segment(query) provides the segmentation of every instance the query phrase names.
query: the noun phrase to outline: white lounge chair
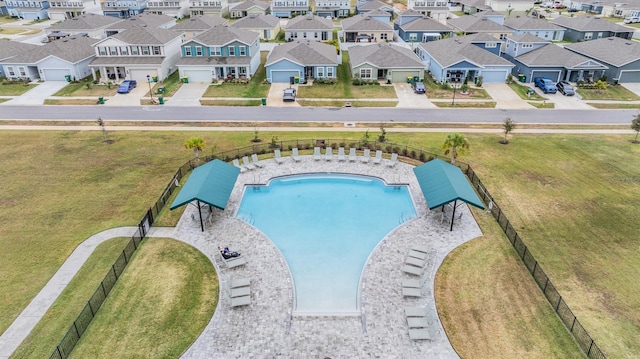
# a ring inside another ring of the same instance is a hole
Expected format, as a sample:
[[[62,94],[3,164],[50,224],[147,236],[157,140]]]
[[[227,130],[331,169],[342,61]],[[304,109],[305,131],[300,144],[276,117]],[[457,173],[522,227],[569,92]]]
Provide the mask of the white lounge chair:
[[[418,267],[423,267],[425,263],[425,260],[413,257],[408,256],[405,260],[405,264],[409,264]]]
[[[402,289],[402,293],[404,297],[422,297],[422,293],[420,288],[413,288],[403,287]]]
[[[233,278],[231,281],[231,288],[233,289],[235,288],[246,287],[250,285],[250,278]]]
[[[426,308],[418,307],[405,307],[405,314],[407,318],[412,317],[426,317],[427,315],[427,310]]]
[[[377,149],[376,154],[372,161],[373,161],[374,164],[380,164],[382,160],[382,151]]]
[[[409,317],[408,316],[407,321],[409,328],[425,328],[429,327],[429,323],[427,319],[424,317]]]
[[[405,264],[402,269],[403,272],[414,275],[419,276],[422,274],[422,268],[407,264]]]
[[[350,162],[355,162],[357,158],[356,151],[356,149],[352,147],[349,151],[349,155],[348,158]]]
[[[427,340],[431,339],[430,332],[426,329],[409,329],[409,336],[411,340]]]
[[[275,149],[274,152],[274,160],[278,163],[276,164],[280,164],[284,162],[284,158],[282,158],[281,153],[282,152],[278,149]]]
[[[254,165],[260,168],[262,168],[264,167],[264,163],[259,160],[257,154],[252,154],[251,157],[252,160]]]
[[[247,155],[242,157],[243,166],[250,170],[255,169],[256,167],[255,165],[251,163]]]
[[[327,147],[325,150],[325,160],[327,161],[331,161],[333,159],[332,148],[333,147]]]
[[[364,163],[368,163],[370,159],[370,149],[365,149],[362,156],[361,161]]]
[[[386,162],[386,165],[389,167],[393,167],[397,163],[398,155],[397,153],[392,153],[391,158],[391,159]]]
[[[408,256],[411,257],[417,258],[422,260],[426,260],[428,254],[424,252],[412,249],[409,252]]]
[[[320,147],[314,147],[313,159],[316,160],[320,160],[321,158],[321,156]]]
[[[232,162],[235,167],[239,168],[241,172],[245,172],[246,170],[246,168],[241,165],[240,164],[238,159],[233,159]]]
[[[430,247],[424,246],[413,246],[411,249],[415,251],[420,252],[427,254],[432,250]]]
[[[421,288],[422,285],[420,280],[416,279],[404,279],[402,282],[402,287],[407,288]]]
[[[231,307],[235,307],[249,305],[251,304],[251,299],[250,295],[245,295],[247,296],[243,296],[232,298],[231,299]]]
[[[250,295],[251,291],[249,286],[243,286],[245,287],[232,288],[231,291],[231,295],[230,293],[231,298],[237,297],[248,296]]]
[[[245,265],[247,260],[243,257],[235,257],[228,259],[224,259],[224,257],[222,257],[225,264],[227,268],[233,268]]]
[[[299,162],[301,159],[299,155],[298,148],[293,148],[292,150],[292,154],[291,158],[292,158],[294,162]]]
[[[344,147],[339,147],[338,156],[338,161],[346,161],[346,158],[345,151]]]

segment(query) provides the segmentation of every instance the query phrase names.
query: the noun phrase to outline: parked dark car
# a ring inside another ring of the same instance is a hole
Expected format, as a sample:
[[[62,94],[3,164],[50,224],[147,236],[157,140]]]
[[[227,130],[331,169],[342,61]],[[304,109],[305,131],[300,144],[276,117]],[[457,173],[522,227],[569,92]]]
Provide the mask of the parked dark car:
[[[137,86],[137,81],[135,80],[124,80],[120,85],[117,90],[118,93],[124,94],[128,93]]]
[[[535,86],[540,88],[545,94],[550,93],[556,93],[557,89],[553,81],[547,78],[536,77],[534,80]]]
[[[295,101],[296,95],[296,90],[292,88],[288,88],[284,90],[283,98],[283,102],[291,102]]]
[[[572,85],[565,81],[561,81],[556,84],[557,90],[561,93],[566,96],[571,96],[575,95],[575,90]]]
[[[423,94],[427,91],[423,82],[412,82],[412,86],[414,93],[419,94]]]

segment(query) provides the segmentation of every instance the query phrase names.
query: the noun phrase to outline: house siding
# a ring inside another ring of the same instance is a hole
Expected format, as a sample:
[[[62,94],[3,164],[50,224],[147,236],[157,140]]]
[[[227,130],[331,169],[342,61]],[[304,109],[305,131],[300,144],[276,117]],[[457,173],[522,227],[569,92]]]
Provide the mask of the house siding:
[[[287,41],[300,40],[304,39],[318,41],[329,41],[333,39],[333,30],[305,30],[303,31],[285,31],[285,38]],[[323,32],[326,36],[326,40],[323,39]]]

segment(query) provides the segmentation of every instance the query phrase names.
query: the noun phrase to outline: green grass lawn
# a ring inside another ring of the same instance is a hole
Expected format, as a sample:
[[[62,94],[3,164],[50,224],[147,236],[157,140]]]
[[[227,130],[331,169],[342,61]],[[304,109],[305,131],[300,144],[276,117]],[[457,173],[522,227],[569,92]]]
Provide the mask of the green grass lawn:
[[[513,82],[508,84],[508,85],[515,93],[519,95],[521,99],[528,100],[544,100],[548,99],[544,97],[535,92],[531,95],[527,95],[527,91],[531,89],[531,87],[523,85],[522,85],[518,82]]]
[[[583,100],[606,100],[629,101],[635,101],[640,100],[640,97],[636,95],[632,92],[624,87],[619,85],[609,85],[605,90],[589,89],[581,88],[577,88],[577,93],[581,96]]]
[[[240,100],[221,100],[205,99],[201,99],[199,103],[203,106],[260,106],[262,103],[261,99],[257,99],[253,100],[254,99]]]
[[[261,55],[261,62],[259,68],[251,79],[249,84],[240,84],[226,83],[210,85],[202,97],[227,97],[250,98],[263,98],[267,96],[270,87],[269,83],[265,83],[266,75],[266,70],[264,66],[266,59],[266,54],[264,51]]]
[[[29,31],[28,29],[24,28],[10,28],[6,27],[4,28],[0,28],[0,35],[14,35]]]
[[[474,102],[455,102],[445,101],[447,102],[441,101],[434,101],[433,104],[440,108],[495,108],[496,102],[492,101]]]
[[[104,85],[95,85],[91,82],[93,81],[91,75],[79,81],[70,83],[55,93],[53,96],[69,97],[96,96],[94,97],[105,96],[115,96],[118,85],[114,84],[110,86]]]
[[[18,96],[28,91],[38,85],[23,83],[7,84],[3,81],[0,85],[0,96]]]
[[[166,97],[170,97],[178,91],[182,85],[182,83],[179,75],[179,71],[175,71],[162,81],[152,84],[152,90],[154,94],[158,94],[158,87],[164,87],[165,89],[162,95]],[[144,86],[148,86],[148,83],[142,83],[138,85]],[[150,96],[148,90],[145,96],[146,97]]]
[[[426,94],[428,98],[439,99],[447,99],[453,97],[453,90],[451,87],[444,89],[441,86],[441,84],[435,82],[430,76],[426,76],[424,80],[426,90]],[[476,87],[472,82],[468,84],[469,90],[468,88],[469,95],[461,95],[459,89],[456,90],[456,97],[460,96],[460,98],[485,99],[491,99],[491,97],[483,88]]]
[[[507,146],[498,144],[500,135],[470,134],[471,150],[459,160],[471,163],[576,315],[608,356],[614,358],[634,357],[640,350],[640,310],[640,281],[640,253],[636,242],[640,210],[637,194],[640,189],[640,147],[627,142],[634,136],[576,135],[514,135]],[[26,132],[0,131],[0,158],[5,177],[0,208],[0,287],[0,332],[4,331],[59,267],[73,249],[92,234],[117,226],[136,224],[144,212],[157,198],[174,172],[192,154],[183,145],[186,138],[200,135],[209,145],[201,155],[223,150],[249,145],[254,132],[110,132],[115,144],[103,144],[101,133],[76,131]],[[481,280],[453,283],[466,293],[481,293],[486,306],[474,299],[438,301],[441,317],[455,320],[457,312],[468,313],[461,329],[452,329],[446,333],[458,350],[461,342],[487,350],[491,357],[498,352],[489,347],[509,348],[502,357],[529,357],[535,348],[553,348],[558,354],[571,352],[568,342],[557,328],[559,322],[540,309],[537,298],[520,298],[529,295],[523,286],[535,285],[519,264],[504,263],[516,259],[484,237],[456,250],[446,274],[452,278],[484,276]],[[440,133],[389,133],[389,140],[438,154],[445,135]],[[277,135],[280,140],[322,138],[347,142],[361,138],[363,133],[323,132],[306,133],[262,131],[259,137],[267,139]],[[492,228],[481,224],[483,231],[488,237]],[[62,324],[53,326],[64,327],[71,324],[61,317]],[[487,290],[493,282],[500,290]],[[520,313],[527,313],[527,318],[515,319]],[[482,257],[491,263],[477,264]],[[536,332],[523,338],[527,331]],[[479,310],[491,313],[479,315]]]
[[[546,102],[546,101],[544,102],[527,102],[531,105],[539,109],[550,109],[555,108],[555,103],[551,102]]]
[[[206,256],[193,247],[172,239],[149,238],[140,248],[72,353],[71,358],[178,358],[193,342],[201,333],[211,318],[218,301],[218,280],[213,266]]]
[[[399,103],[396,101],[348,101],[351,105],[351,107],[395,107]],[[346,101],[324,101],[302,100],[296,101],[302,106],[325,107],[345,107]]]
[[[638,109],[638,104],[632,103],[591,103],[587,102],[587,104],[595,108],[602,109]]]

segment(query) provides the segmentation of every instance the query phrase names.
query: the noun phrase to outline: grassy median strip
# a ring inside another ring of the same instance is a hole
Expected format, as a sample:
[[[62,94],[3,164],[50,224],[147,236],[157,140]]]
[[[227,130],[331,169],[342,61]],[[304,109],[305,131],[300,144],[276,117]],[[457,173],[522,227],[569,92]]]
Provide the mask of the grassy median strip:
[[[44,102],[45,105],[95,105],[98,103],[97,99],[45,99]]]
[[[640,108],[640,105],[636,103],[600,103],[586,102],[586,104],[595,108],[600,109],[636,109]]]
[[[551,102],[536,102],[532,101],[527,103],[539,109],[551,109],[555,108],[555,103]]]
[[[490,101],[486,101],[479,102],[481,101],[465,102],[454,102],[454,103],[447,101],[432,101],[433,104],[440,108],[495,108],[496,102]]]
[[[609,85],[604,89],[589,89],[578,87],[576,91],[582,98],[583,101],[590,100],[602,100],[625,101],[636,101],[640,100],[640,97],[624,87],[619,85]]]
[[[203,106],[260,106],[263,102],[260,100],[249,100],[251,99],[243,100],[217,100],[219,99],[214,100],[210,99],[201,99],[199,103]]]
[[[353,107],[396,107],[399,101],[317,101],[300,99],[296,101],[302,106],[323,107],[345,107],[345,104],[348,103]]]

